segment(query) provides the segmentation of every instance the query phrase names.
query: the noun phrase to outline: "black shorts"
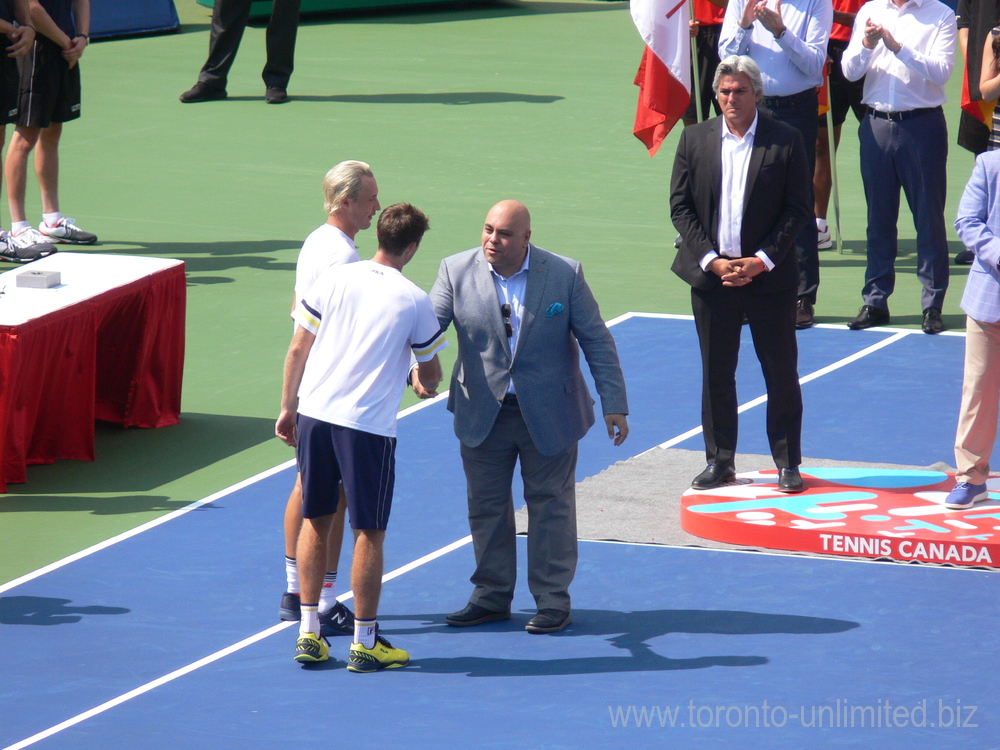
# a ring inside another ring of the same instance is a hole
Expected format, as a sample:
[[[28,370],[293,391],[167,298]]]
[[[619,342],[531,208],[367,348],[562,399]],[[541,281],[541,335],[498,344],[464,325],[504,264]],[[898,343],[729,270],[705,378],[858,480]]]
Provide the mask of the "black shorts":
[[[0,125],[12,124],[17,122],[19,96],[20,76],[18,63],[16,59],[10,58],[4,54],[0,54]]]
[[[850,81],[844,76],[841,65],[841,61],[847,42],[839,40],[830,40],[828,44],[828,55],[832,60],[828,77],[828,98],[834,127],[842,125],[846,120],[848,110],[852,110],[859,122],[864,118],[866,109],[862,101],[864,90],[864,77],[856,81]],[[819,119],[819,128],[827,128],[827,117],[825,113]]]
[[[23,66],[20,84],[20,98],[17,124],[21,126],[46,128],[53,123],[67,122],[80,117],[81,101],[80,70],[79,63],[72,68],[62,56],[62,50],[50,40],[40,37],[35,40],[31,52],[23,58]]]
[[[298,432],[297,461],[302,480],[302,514],[304,518],[314,518],[335,513],[339,500],[339,482],[343,483],[351,527],[358,530],[386,529],[393,496],[396,439],[324,422],[299,414],[297,422]]]

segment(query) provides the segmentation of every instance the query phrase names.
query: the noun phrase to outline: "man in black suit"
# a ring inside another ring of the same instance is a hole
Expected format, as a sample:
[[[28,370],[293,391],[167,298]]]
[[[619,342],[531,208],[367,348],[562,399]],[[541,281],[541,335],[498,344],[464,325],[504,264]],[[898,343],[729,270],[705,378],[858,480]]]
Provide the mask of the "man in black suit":
[[[778,473],[778,489],[784,492],[801,492],[804,486],[799,473],[802,402],[797,373],[796,311],[798,280],[795,240],[803,226],[812,219],[812,178],[800,132],[757,111],[763,90],[759,68],[749,56],[729,56],[718,65],[713,86],[723,115],[683,130],[675,159],[671,188],[671,217],[683,240],[671,269],[692,287],[692,305],[703,361],[702,416],[708,466],[692,483],[694,489],[711,489],[734,479],[738,423],[735,378],[743,317],[748,321],[767,386],[767,434]]]
[[[199,75],[197,83],[178,97],[182,103],[195,103],[226,98],[228,74],[239,48],[250,14],[252,0],[215,0],[213,11],[208,58]],[[288,102],[287,87],[294,66],[294,52],[299,20],[300,0],[274,0],[266,35],[266,62],[262,75],[266,87],[265,101],[273,105]]]

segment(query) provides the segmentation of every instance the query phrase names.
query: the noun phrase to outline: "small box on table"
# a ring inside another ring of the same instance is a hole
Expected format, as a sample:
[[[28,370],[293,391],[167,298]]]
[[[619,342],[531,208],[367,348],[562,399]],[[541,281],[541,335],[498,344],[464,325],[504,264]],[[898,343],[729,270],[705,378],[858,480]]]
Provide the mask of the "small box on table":
[[[61,275],[59,271],[29,270],[21,273],[16,276],[16,286],[21,287],[46,289],[58,286],[61,282]]]

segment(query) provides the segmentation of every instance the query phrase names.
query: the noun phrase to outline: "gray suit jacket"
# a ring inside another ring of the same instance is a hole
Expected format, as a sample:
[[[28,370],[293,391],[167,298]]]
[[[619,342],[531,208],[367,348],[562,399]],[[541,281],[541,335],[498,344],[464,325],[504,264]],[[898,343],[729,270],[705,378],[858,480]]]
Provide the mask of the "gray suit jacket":
[[[580,263],[531,245],[524,309],[516,352],[510,352],[491,270],[479,247],[443,259],[430,296],[443,330],[454,321],[458,343],[458,359],[451,379],[448,409],[453,412],[456,436],[471,448],[483,442],[493,426],[512,378],[522,414],[537,449],[544,455],[554,455],[581,439],[595,421],[592,399],[579,366],[579,349],[583,350],[600,396],[604,414],[628,413],[625,385],[614,340],[600,315],[599,307],[585,280]]]

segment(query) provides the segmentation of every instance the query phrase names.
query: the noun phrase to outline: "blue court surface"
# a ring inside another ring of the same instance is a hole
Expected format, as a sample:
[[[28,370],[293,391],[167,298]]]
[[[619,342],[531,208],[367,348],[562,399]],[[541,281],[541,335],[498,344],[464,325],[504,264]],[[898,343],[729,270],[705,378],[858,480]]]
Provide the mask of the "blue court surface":
[[[1000,614],[995,572],[633,544],[581,542],[571,628],[547,637],[523,632],[534,603],[521,580],[511,621],[460,631],[445,626],[444,615],[465,605],[472,565],[458,447],[442,400],[400,419],[396,498],[386,544],[386,573],[379,617],[386,637],[412,654],[410,667],[374,675],[351,675],[344,668],[349,638],[331,639],[331,661],[305,668],[291,660],[297,627],[275,619],[283,580],[280,522],[294,470],[288,465],[47,571],[0,586],[0,748],[263,748],[301,746],[578,748],[608,746],[799,748],[1000,748],[1000,661],[993,636]],[[805,452],[807,456],[922,465],[951,458],[965,339],[961,337],[819,328],[800,334],[800,371],[806,403]],[[691,321],[661,316],[625,318],[613,327],[629,382],[631,436],[616,450],[598,427],[581,443],[579,479],[661,443],[700,450],[699,423],[700,365]],[[744,412],[741,451],[766,454],[762,404]],[[764,390],[748,341],[739,376],[741,400],[751,404]]]

